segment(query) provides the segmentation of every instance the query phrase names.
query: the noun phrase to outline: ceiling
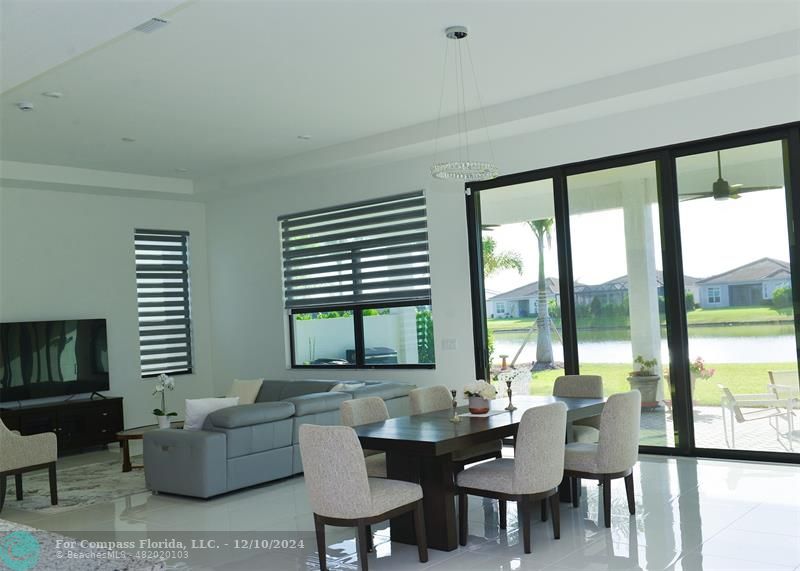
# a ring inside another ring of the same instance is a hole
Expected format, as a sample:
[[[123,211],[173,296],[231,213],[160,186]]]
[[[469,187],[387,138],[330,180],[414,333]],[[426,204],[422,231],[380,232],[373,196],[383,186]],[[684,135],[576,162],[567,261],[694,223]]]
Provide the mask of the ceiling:
[[[570,213],[575,214],[622,208],[624,193],[646,193],[645,200],[649,203],[657,203],[656,165],[652,160],[628,165],[567,176]],[[483,224],[495,225],[516,223],[554,216],[552,178],[499,187],[481,192],[481,220]],[[722,176],[731,183],[747,186],[773,186],[780,189],[784,184],[784,153],[780,140],[720,150]],[[718,176],[717,151],[681,156],[676,159],[676,171],[679,199],[695,198],[697,192],[710,193]],[[706,200],[714,200],[709,195]]]
[[[393,152],[434,139],[445,44],[443,28],[455,24],[468,25],[475,68],[493,137],[507,136],[525,120],[561,105],[566,108],[625,94],[604,92],[602,80],[629,94],[692,79],[689,74],[710,73],[800,57],[800,3],[793,1],[714,1],[460,2],[440,0],[421,2],[196,1],[182,4],[169,15],[170,25],[149,35],[131,30],[110,41],[97,36],[103,17],[93,18],[89,31],[76,24],[70,28],[76,38],[87,32],[100,46],[78,55],[40,73],[0,95],[0,160],[39,163],[167,177],[201,178],[239,169],[295,163],[301,168],[331,155],[354,160],[372,151]],[[21,99],[35,102],[35,111],[23,113],[15,107]],[[15,13],[4,9],[4,27],[13,28]],[[53,27],[44,2],[40,25]],[[61,99],[45,98],[43,91],[63,91]],[[151,3],[152,9],[173,7],[177,2]],[[742,51],[759,53],[762,60],[742,58]],[[443,133],[452,132],[454,124],[444,121]],[[569,104],[568,95],[585,99]],[[4,50],[16,50],[15,45],[4,42]],[[546,95],[557,103],[542,104]]]

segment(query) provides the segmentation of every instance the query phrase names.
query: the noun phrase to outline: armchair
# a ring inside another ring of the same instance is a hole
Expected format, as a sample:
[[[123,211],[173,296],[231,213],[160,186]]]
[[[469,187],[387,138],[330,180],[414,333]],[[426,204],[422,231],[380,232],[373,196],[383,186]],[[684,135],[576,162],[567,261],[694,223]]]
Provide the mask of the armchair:
[[[23,500],[22,473],[47,468],[49,472],[51,504],[55,506],[58,502],[56,474],[57,444],[56,436],[53,432],[24,436],[20,435],[17,431],[11,431],[0,420],[0,509],[1,511],[5,500],[7,476],[13,475],[15,478],[16,500]]]

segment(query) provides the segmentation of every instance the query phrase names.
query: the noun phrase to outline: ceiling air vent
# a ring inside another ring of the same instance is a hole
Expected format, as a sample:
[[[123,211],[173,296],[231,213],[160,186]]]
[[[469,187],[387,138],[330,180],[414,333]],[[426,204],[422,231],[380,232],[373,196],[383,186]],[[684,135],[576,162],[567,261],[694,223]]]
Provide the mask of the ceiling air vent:
[[[169,22],[168,20],[160,18],[151,18],[145,22],[135,27],[134,30],[145,33],[151,33],[156,31],[166,26]]]

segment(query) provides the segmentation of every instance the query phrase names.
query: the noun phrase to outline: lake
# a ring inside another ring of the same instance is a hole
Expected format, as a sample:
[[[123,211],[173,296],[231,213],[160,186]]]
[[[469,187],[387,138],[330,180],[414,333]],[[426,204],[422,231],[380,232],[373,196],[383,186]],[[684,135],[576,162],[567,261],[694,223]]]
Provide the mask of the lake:
[[[792,362],[797,359],[795,339],[792,326],[750,325],[723,327],[690,327],[689,351],[692,358],[700,356],[709,364],[726,363]],[[578,331],[580,360],[589,363],[631,363],[632,352],[628,329],[603,331]],[[499,355],[506,354],[512,359],[525,337],[525,333],[495,331],[495,343],[494,358],[499,361]],[[518,362],[531,362],[535,360],[536,340],[535,334],[521,353]],[[554,337],[553,344],[554,360],[563,361],[563,345]],[[665,363],[668,359],[666,335],[662,330],[661,358]]]

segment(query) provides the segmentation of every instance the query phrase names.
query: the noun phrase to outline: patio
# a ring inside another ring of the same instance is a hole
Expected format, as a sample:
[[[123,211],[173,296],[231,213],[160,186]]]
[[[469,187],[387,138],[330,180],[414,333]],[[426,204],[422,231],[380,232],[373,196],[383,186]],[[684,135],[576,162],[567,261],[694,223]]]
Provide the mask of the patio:
[[[744,423],[734,423],[735,439],[735,449],[778,452],[790,452],[793,444],[795,452],[800,451],[800,419],[795,411],[794,422],[794,431],[792,435],[788,435],[788,423],[784,417],[772,420],[765,418]],[[721,407],[697,406],[694,410],[694,427],[697,447],[719,449],[733,449],[726,441]],[[641,422],[642,435],[641,443],[647,445],[674,446],[674,434],[672,428],[672,411],[643,411]],[[745,415],[765,409],[743,409]],[[730,443],[730,419],[728,419],[728,439]],[[781,434],[772,426],[776,421]]]

